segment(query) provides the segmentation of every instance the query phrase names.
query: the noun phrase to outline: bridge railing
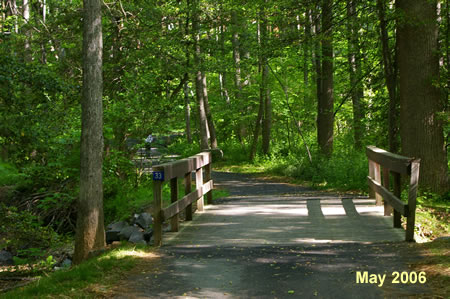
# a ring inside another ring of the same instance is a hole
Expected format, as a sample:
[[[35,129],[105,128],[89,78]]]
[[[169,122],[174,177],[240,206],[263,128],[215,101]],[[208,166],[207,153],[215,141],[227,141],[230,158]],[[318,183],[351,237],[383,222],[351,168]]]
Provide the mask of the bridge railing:
[[[376,199],[376,204],[381,205],[384,198],[384,215],[388,216],[392,214],[393,207],[393,226],[397,228],[401,228],[401,216],[407,217],[406,235],[405,238],[406,241],[414,241],[414,232],[416,201],[419,175],[420,159],[411,158],[391,153],[382,149],[372,146],[368,146],[365,151],[369,161],[369,173],[368,180],[370,197]],[[408,197],[408,203],[401,201],[401,175],[409,176]],[[393,192],[390,191],[390,173],[393,177]]]
[[[208,204],[212,203],[212,196],[213,182],[211,178],[211,167],[212,159],[211,152],[202,152],[202,153],[183,159],[173,162],[158,165],[153,167],[153,179],[154,209],[153,213],[154,223],[153,227],[154,243],[157,247],[162,245],[162,226],[165,220],[171,219],[171,231],[178,231],[179,227],[179,213],[185,209],[186,221],[192,220],[192,216],[193,210],[192,203],[197,201],[197,211],[203,211],[204,201],[204,195],[206,195]],[[168,207],[162,208],[162,187],[165,182],[170,182],[170,193],[171,203]],[[185,196],[179,199],[178,186],[178,179],[184,179]],[[196,189],[192,191],[192,186],[191,173],[195,170],[195,181]],[[203,183],[203,168],[205,171],[205,183]]]

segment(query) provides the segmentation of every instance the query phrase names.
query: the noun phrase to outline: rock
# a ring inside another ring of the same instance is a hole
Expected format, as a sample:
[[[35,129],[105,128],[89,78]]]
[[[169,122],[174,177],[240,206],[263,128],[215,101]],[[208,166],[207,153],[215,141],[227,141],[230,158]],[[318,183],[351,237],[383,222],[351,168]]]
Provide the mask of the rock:
[[[134,232],[140,232],[139,228],[135,226],[126,226],[128,227],[123,228],[118,235],[120,240],[128,240]]]
[[[4,250],[1,250],[0,253],[0,266],[9,266],[14,265],[13,255],[9,252]]]
[[[110,230],[105,232],[106,238],[106,244],[110,244],[114,242],[115,241],[120,241],[120,235],[119,237],[120,231],[118,231]]]
[[[208,150],[207,151],[211,152],[212,160],[212,161],[216,162],[218,161],[222,161],[224,157],[223,151],[221,149],[217,148],[216,149],[212,149]]]
[[[169,224],[168,226],[164,227],[162,231],[165,232],[171,232],[171,225]]]
[[[144,232],[143,236],[144,234],[144,237],[145,241],[149,242],[151,239],[153,235],[153,230],[150,228],[145,231]]]
[[[146,241],[144,239],[144,234],[140,231],[136,231],[134,232],[133,232],[128,241],[135,244],[146,244]]]
[[[68,268],[72,266],[72,261],[69,259],[67,258],[63,260],[61,264],[61,267],[64,268]]]
[[[149,228],[153,221],[153,220],[152,216],[148,213],[143,213],[139,214],[135,221],[135,223],[143,229],[145,230],[145,229]]]
[[[115,222],[110,224],[107,226],[107,230],[114,231],[120,231],[124,228],[128,226],[129,226],[127,222],[123,221],[118,221],[120,222]]]

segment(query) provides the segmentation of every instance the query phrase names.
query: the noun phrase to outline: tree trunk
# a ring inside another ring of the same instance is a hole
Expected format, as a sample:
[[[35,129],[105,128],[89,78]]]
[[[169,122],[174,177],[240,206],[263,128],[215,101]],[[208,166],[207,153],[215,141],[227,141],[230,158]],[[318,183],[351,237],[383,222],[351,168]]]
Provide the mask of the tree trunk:
[[[227,70],[225,58],[226,57],[225,40],[225,24],[224,26],[222,3],[220,6],[220,12],[219,41],[222,58],[221,56],[221,69],[219,73],[219,77],[222,97],[225,98],[226,103],[230,105],[230,99],[228,91],[227,82]]]
[[[261,129],[261,124],[263,116],[264,110],[264,98],[262,93],[261,92],[260,97],[258,113],[253,134],[253,139],[250,152],[250,160],[253,160],[256,154],[257,147],[259,135],[259,133]]]
[[[31,46],[30,39],[30,30],[28,29],[30,17],[30,0],[24,0],[23,3],[23,16],[25,23],[26,28],[25,29],[25,41],[24,45],[25,55],[25,59],[27,62],[31,62],[32,58]]]
[[[214,149],[218,148],[217,141],[215,127],[213,121],[213,119],[212,114],[210,110],[208,96],[206,75],[202,72],[202,76],[203,94],[204,104],[207,121],[209,131],[210,135],[211,148]]]
[[[231,21],[233,58],[235,69],[234,83],[235,87],[235,93],[234,91],[236,106],[241,107],[243,106],[242,95],[241,65],[240,42],[239,36],[240,26],[238,16],[236,10],[231,10]],[[244,140],[243,139],[245,134],[244,131],[244,126],[241,120],[238,117],[238,122],[237,126],[236,135],[239,141],[243,144]],[[242,110],[241,111],[241,115],[243,115]]]
[[[317,121],[318,131],[318,142],[321,153],[328,157],[331,157],[333,149],[333,136],[334,114],[333,107],[334,103],[333,92],[333,60],[332,27],[332,12],[333,0],[323,0],[322,19],[322,33],[323,35],[321,44],[322,46],[322,91],[318,103],[318,117]]]
[[[196,95],[197,100],[198,104],[198,108],[200,131],[200,144],[201,150],[205,150],[209,148],[208,143],[208,127],[204,99],[203,81],[202,70],[201,54],[199,30],[199,15],[198,0],[194,0],[193,3],[192,21],[193,31],[192,31],[194,42],[194,64],[196,71],[195,79]]]
[[[353,107],[353,119],[354,145],[355,149],[360,150],[362,147],[362,139],[363,135],[362,120],[363,116],[361,104],[361,100],[363,96],[363,87],[360,79],[362,74],[361,68],[360,51],[358,27],[356,12],[356,0],[347,0],[348,36],[348,56],[350,80],[350,87],[352,90],[351,95]]]
[[[268,33],[267,22],[264,10],[262,8],[260,11],[261,25],[260,24],[261,40],[260,44],[261,46],[261,66],[262,74],[260,91],[260,95],[263,99],[264,107],[262,130],[262,150],[264,155],[268,155],[270,151],[270,140],[271,132],[272,112],[270,90],[268,84],[268,77],[269,71],[267,63],[267,45]]]
[[[399,103],[397,81],[398,73],[396,59],[396,54],[392,58],[391,50],[389,46],[389,41],[386,18],[385,15],[386,6],[383,0],[377,0],[378,17],[380,22],[380,37],[382,45],[382,49],[383,65],[386,84],[389,96],[388,128],[388,137],[389,151],[396,153],[399,153],[399,140],[398,135],[399,127],[398,123],[399,117]],[[395,53],[397,50],[395,47],[394,49]]]
[[[183,86],[184,95],[185,107],[185,118],[186,128],[185,130],[186,132],[187,141],[190,145],[192,142],[191,130],[190,123],[190,116],[191,110],[190,106],[189,89],[188,84],[186,81]]]
[[[91,250],[100,248],[105,246],[105,238],[103,208],[102,173],[103,129],[102,92],[102,49],[101,0],[84,0],[83,5],[84,10],[83,43],[83,79],[82,102],[82,129],[81,140],[80,193],[78,201],[78,206],[75,242],[74,263],[78,264],[87,258]]]
[[[398,20],[398,54],[400,81],[400,131],[402,143],[402,151],[404,155],[421,159],[420,181],[422,186],[440,194],[448,191],[448,176],[447,155],[444,142],[442,118],[439,114],[443,111],[444,106],[441,100],[441,93],[438,87],[439,75],[438,27],[436,21],[437,17],[436,8],[436,1],[422,0],[397,0],[396,7],[402,18]]]

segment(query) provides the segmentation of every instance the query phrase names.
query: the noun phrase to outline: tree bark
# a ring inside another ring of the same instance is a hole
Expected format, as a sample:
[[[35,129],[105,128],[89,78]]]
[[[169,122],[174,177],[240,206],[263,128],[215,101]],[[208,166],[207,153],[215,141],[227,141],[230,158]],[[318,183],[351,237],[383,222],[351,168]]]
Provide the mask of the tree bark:
[[[30,0],[24,0],[23,3],[23,16],[25,23],[25,41],[24,45],[25,55],[25,59],[28,63],[32,60],[32,56],[30,38],[30,30],[28,29],[30,17]]]
[[[442,194],[448,191],[448,176],[447,155],[444,140],[442,115],[444,106],[441,100],[441,93],[438,87],[439,73],[438,28],[437,24],[436,1],[422,0],[397,0],[396,8],[401,16],[397,25],[399,73],[400,77],[400,131],[402,143],[402,151],[404,155],[421,159],[420,182],[423,187]]]
[[[262,122],[262,150],[264,155],[268,155],[270,151],[271,124],[272,122],[272,109],[271,104],[270,89],[268,85],[268,79],[269,71],[267,57],[267,45],[268,33],[267,22],[264,9],[262,7],[260,10],[260,20],[261,18],[260,30],[261,60],[261,68],[262,74],[260,90],[260,96],[263,100],[264,106],[264,110]]]
[[[399,118],[399,101],[397,77],[398,77],[398,72],[396,60],[396,54],[392,55],[389,45],[389,41],[386,17],[385,15],[386,7],[384,0],[377,0],[378,17],[380,22],[380,37],[382,45],[382,51],[383,65],[386,84],[389,96],[388,128],[388,137],[389,151],[396,153],[399,153],[399,137],[398,139],[399,126],[398,122]],[[393,52],[397,51],[396,46]]]
[[[216,133],[212,115],[209,104],[207,88],[207,84],[206,75],[202,72],[202,77],[203,95],[205,111],[209,131],[210,135],[210,139],[211,147],[212,149],[216,149],[218,147]]]
[[[183,86],[184,95],[185,107],[185,120],[186,128],[185,130],[186,132],[187,141],[190,145],[192,142],[191,130],[190,123],[190,116],[191,110],[190,106],[189,89],[188,84],[186,81]]]
[[[321,45],[322,45],[322,91],[318,103],[318,117],[317,121],[318,131],[318,142],[321,153],[328,157],[331,157],[333,149],[333,136],[334,114],[333,108],[334,104],[333,91],[333,65],[332,22],[332,12],[333,0],[323,0],[322,17],[322,33],[323,33]]]
[[[78,208],[75,241],[74,263],[78,264],[87,258],[91,250],[100,248],[105,246],[105,238],[103,208],[102,173],[103,129],[102,84],[102,53],[101,0],[84,0],[83,5],[84,24],[83,29],[83,79],[82,102],[82,130],[81,139],[80,194],[78,200]]]
[[[194,0],[193,2],[192,23],[193,29],[192,31],[194,43],[194,64],[196,71],[195,79],[196,95],[197,100],[198,104],[198,108],[200,131],[200,144],[201,150],[205,150],[209,148],[208,143],[208,127],[204,99],[202,68],[201,55],[200,41],[199,30],[199,15],[198,0]]]
[[[361,67],[360,51],[358,27],[356,12],[357,0],[347,0],[347,13],[348,23],[347,27],[348,31],[348,56],[350,80],[351,94],[353,109],[353,122],[354,144],[355,149],[360,150],[362,149],[362,140],[363,134],[362,119],[363,117],[361,101],[363,96],[363,86],[360,79],[362,74]]]

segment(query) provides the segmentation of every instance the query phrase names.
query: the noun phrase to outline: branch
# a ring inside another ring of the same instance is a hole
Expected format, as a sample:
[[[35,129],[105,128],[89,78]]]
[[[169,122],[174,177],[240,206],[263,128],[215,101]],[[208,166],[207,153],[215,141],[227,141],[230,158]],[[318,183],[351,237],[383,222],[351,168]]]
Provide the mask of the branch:
[[[179,84],[170,95],[169,98],[169,100],[172,100],[175,95],[179,93],[179,92],[182,88],[184,84],[188,81],[189,78],[187,73],[185,73],[183,78],[181,80]]]
[[[282,82],[272,68],[268,62],[267,64],[270,70],[279,83],[282,88],[285,95],[285,98],[288,109],[295,122],[298,132],[302,139],[305,145],[308,155],[310,163],[312,164],[312,157],[307,143],[302,133],[299,123],[296,118],[290,106],[289,101],[289,97],[286,85],[282,83]]]

